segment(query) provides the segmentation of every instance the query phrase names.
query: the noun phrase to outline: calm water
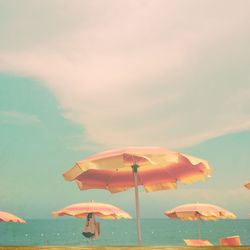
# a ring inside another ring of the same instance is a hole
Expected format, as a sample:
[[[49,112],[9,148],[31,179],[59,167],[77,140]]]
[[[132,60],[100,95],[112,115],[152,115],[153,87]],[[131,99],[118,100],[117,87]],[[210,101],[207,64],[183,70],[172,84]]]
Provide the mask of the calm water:
[[[87,245],[88,243],[81,233],[84,221],[80,219],[60,219],[38,220],[29,220],[27,224],[6,223],[0,222],[0,245],[42,245],[46,244],[53,245]],[[183,239],[197,239],[197,223],[190,221],[181,221],[166,219],[141,219],[143,245],[184,245]],[[201,222],[202,239],[207,239],[214,244],[218,244],[218,238],[235,235],[241,235],[242,245],[250,245],[250,220],[226,220]],[[136,227],[135,220],[99,220],[101,223],[101,231],[100,240],[94,241],[93,245],[136,245]]]

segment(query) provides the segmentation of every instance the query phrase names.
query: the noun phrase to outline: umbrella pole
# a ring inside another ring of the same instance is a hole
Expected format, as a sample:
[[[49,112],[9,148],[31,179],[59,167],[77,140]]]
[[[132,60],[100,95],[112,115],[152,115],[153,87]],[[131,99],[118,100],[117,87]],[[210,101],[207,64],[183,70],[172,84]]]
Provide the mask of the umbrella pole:
[[[201,239],[201,235],[200,224],[200,219],[197,220],[198,230],[198,239]]]
[[[141,233],[140,220],[140,216],[139,201],[138,184],[138,167],[140,166],[134,163],[131,167],[132,167],[134,179],[135,196],[136,204],[136,214],[137,230],[137,237],[138,235],[137,241],[138,245],[141,245]]]

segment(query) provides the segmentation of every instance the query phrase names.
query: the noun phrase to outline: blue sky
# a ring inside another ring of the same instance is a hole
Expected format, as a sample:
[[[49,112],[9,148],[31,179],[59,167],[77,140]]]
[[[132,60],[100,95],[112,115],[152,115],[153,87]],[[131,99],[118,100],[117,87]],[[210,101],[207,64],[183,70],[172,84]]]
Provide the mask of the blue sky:
[[[99,151],[124,146],[162,146],[191,154],[208,160],[213,167],[213,176],[206,181],[187,186],[180,184],[178,189],[147,194],[141,190],[142,217],[163,217],[163,212],[177,205],[196,201],[214,203],[234,212],[243,219],[249,212],[250,193],[242,186],[250,177],[250,80],[249,67],[250,63],[249,32],[250,19],[248,11],[250,5],[245,1],[202,1],[194,0],[187,3],[180,1],[79,1],[34,1],[26,0],[21,3],[17,1],[0,1],[0,136],[1,140],[0,155],[1,186],[0,191],[0,210],[12,212],[27,218],[50,218],[50,212],[68,204],[92,200],[112,203],[134,214],[133,201],[133,190],[113,195],[103,190],[79,191],[74,183],[65,182],[61,174],[72,166],[74,162]],[[154,215],[149,207],[150,203],[155,205]]]

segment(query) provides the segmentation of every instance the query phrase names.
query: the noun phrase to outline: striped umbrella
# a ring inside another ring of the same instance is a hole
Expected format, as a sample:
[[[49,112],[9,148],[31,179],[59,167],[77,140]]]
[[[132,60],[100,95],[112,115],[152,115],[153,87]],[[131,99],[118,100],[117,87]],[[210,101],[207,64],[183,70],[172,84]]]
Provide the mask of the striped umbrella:
[[[53,216],[72,216],[78,218],[86,218],[89,213],[93,213],[96,216],[105,219],[122,219],[120,218],[130,219],[131,217],[128,213],[112,205],[108,204],[92,202],[89,202],[85,203],[79,203],[70,205],[52,213]]]
[[[200,220],[208,220],[229,219],[236,219],[236,215],[231,212],[227,211],[227,210],[217,206],[209,204],[197,203],[193,204],[187,204],[179,206],[169,211],[165,211],[164,214],[170,218],[174,219],[187,220],[193,220],[197,221],[198,227],[198,235],[199,239],[201,238],[200,229]]]
[[[11,222],[22,223],[26,223],[26,221],[10,213],[5,212],[1,211],[0,212],[0,222]]]
[[[87,158],[78,162],[69,170],[63,174],[65,179],[69,181],[76,181],[80,190],[93,189],[99,188],[108,190],[113,193],[125,191],[133,187],[135,188],[136,212],[137,232],[139,245],[141,242],[141,234],[140,223],[139,202],[138,185],[142,185],[147,192],[168,189],[175,189],[178,181],[184,183],[188,184],[198,180],[202,180],[211,173],[211,168],[207,161],[206,161],[190,156],[158,147],[129,147],[122,149],[107,151]]]

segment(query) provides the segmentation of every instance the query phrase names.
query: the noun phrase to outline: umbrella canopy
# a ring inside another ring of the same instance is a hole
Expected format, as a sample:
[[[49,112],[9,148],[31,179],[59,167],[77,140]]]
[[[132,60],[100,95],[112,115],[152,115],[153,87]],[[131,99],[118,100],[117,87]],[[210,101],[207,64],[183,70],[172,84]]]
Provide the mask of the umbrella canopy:
[[[122,149],[107,151],[87,158],[78,162],[69,170],[63,174],[65,179],[69,181],[75,181],[80,189],[80,190],[93,189],[99,188],[108,190],[112,193],[115,193],[128,190],[130,188],[135,187],[136,209],[138,240],[139,245],[141,241],[139,215],[139,208],[138,185],[142,185],[147,192],[168,189],[175,189],[178,181],[187,184],[203,179],[210,174],[211,168],[207,161],[159,147],[129,147]]]
[[[10,213],[5,212],[1,211],[0,212],[0,223],[1,221],[6,222],[11,222],[22,223],[26,223],[26,221]]]
[[[96,216],[105,219],[122,219],[120,218],[130,219],[131,217],[128,213],[112,205],[108,204],[92,202],[89,202],[85,203],[81,203],[73,204],[63,208],[58,211],[52,213],[53,216],[72,216],[78,218],[86,218],[89,213],[93,213]]]
[[[135,164],[139,167],[138,172],[138,185],[142,185],[147,192],[166,189],[175,189],[177,181],[184,183],[191,183],[195,181],[203,179],[210,174],[211,168],[207,161],[203,160],[177,152],[170,151],[163,148],[155,147],[131,147],[123,149],[108,151],[87,158],[78,162],[69,170],[63,174],[65,179],[69,181],[75,180],[81,190],[101,188],[99,189],[106,189],[113,193],[124,191],[134,186],[134,178],[130,167]]]
[[[199,239],[200,237],[200,227],[199,220],[208,220],[229,219],[236,219],[236,215],[231,212],[227,211],[227,210],[215,205],[199,203],[194,203],[196,204],[187,204],[179,206],[169,211],[165,211],[164,214],[170,218],[174,219],[187,220],[196,220],[198,223],[198,229]]]
[[[245,182],[244,186],[249,189],[250,189],[250,181],[246,183]]]

